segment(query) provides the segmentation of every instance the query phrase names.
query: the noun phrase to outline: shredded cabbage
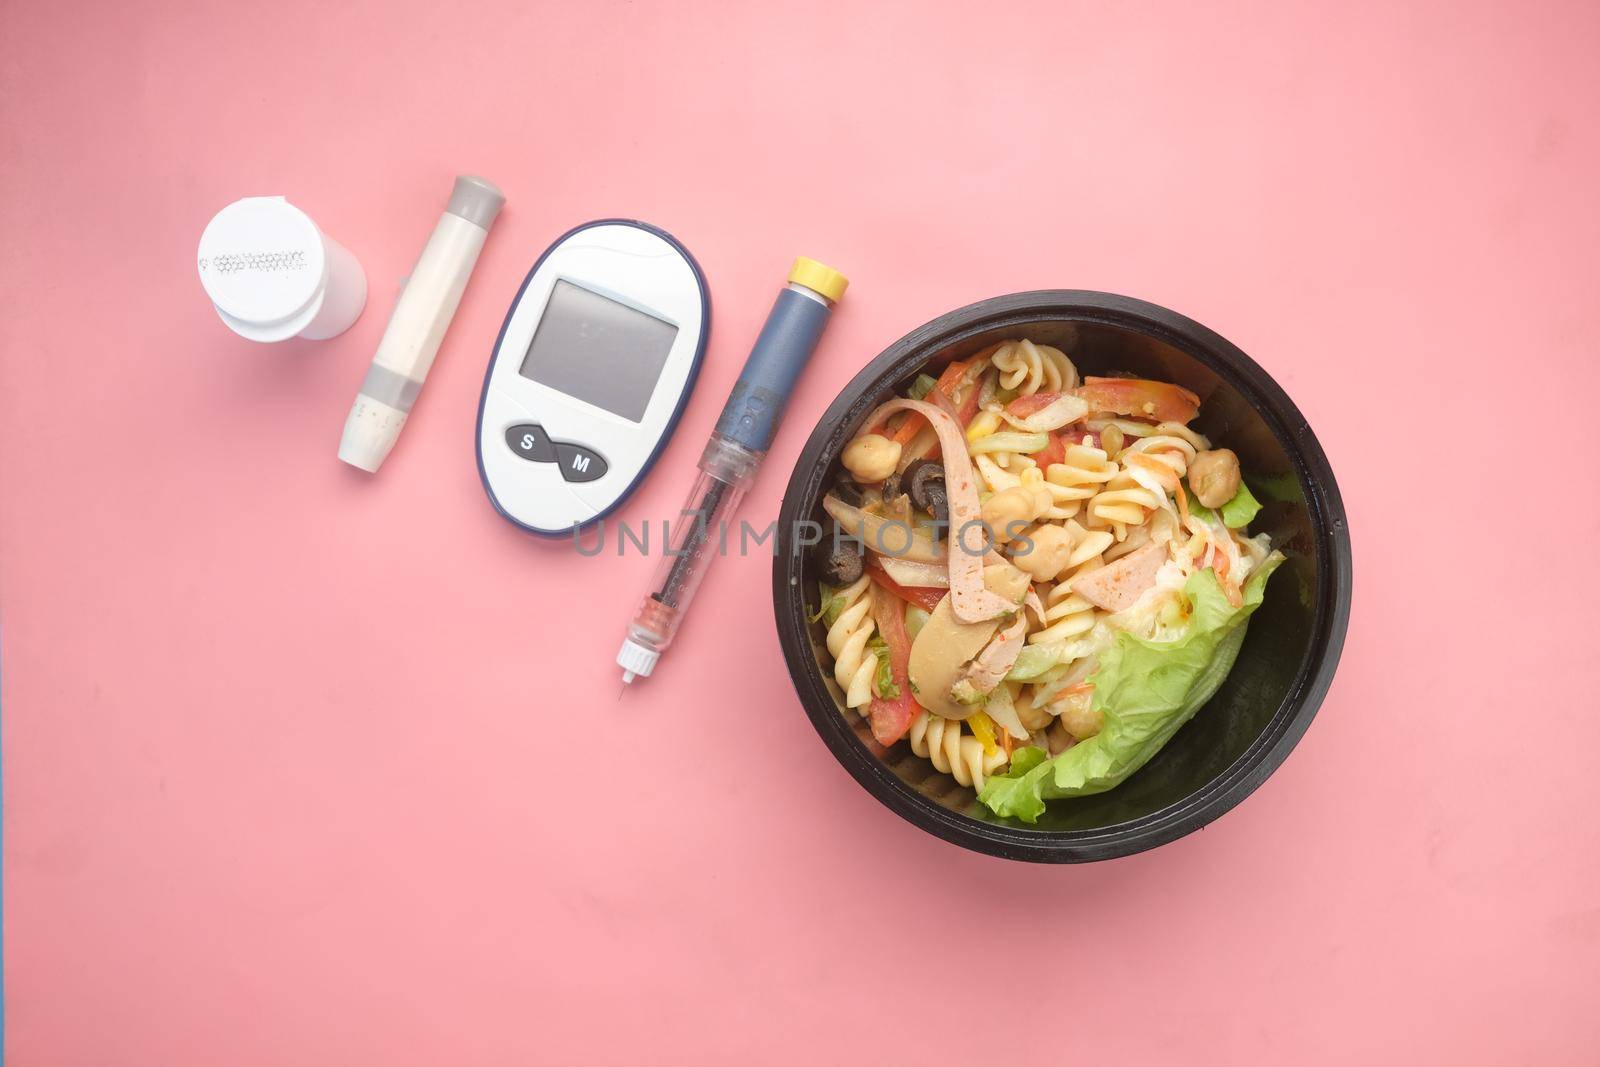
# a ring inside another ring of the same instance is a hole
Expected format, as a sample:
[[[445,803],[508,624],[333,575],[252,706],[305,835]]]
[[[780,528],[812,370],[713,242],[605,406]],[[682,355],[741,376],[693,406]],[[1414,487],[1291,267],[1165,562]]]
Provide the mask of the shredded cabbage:
[[[998,432],[969,443],[968,452],[974,455],[990,452],[1031,453],[1042,451],[1049,445],[1049,436],[1044,433]]]
[[[914,604],[907,603],[905,609],[905,623],[908,639],[914,641],[931,616],[929,612]]]

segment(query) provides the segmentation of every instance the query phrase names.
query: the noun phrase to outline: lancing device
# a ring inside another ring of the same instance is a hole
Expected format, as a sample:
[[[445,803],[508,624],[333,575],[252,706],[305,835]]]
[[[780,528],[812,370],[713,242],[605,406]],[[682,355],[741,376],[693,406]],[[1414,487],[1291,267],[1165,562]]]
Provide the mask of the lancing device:
[[[376,472],[394,446],[454,315],[484,243],[505,199],[498,188],[483,178],[462,175],[456,179],[450,199],[402,291],[344,427],[337,457],[343,461],[368,472]]]
[[[726,523],[736,511],[772,441],[796,381],[813,352],[834,306],[849,284],[840,272],[803,256],[797,259],[730,395],[699,462],[699,474],[685,506],[667,526],[671,532],[663,559],[617,656],[625,685],[650,673],[675,636],[690,603],[715,554]]]

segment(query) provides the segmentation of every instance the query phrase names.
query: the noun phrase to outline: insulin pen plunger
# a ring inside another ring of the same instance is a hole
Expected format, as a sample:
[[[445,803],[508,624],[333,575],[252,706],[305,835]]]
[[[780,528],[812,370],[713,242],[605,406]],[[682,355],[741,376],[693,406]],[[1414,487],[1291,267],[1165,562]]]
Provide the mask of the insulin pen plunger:
[[[848,283],[842,273],[803,256],[797,259],[730,395],[699,462],[699,474],[681,515],[675,524],[663,559],[616,658],[625,683],[650,674],[663,651],[669,646],[714,554],[724,523],[733,515],[772,442],[795,382],[813,352],[837,300],[842,296]]]
[[[480,177],[458,176],[447,205],[404,286],[346,422],[337,454],[340,460],[369,472],[376,472],[396,442],[453,317],[488,233],[506,199],[497,187]]]

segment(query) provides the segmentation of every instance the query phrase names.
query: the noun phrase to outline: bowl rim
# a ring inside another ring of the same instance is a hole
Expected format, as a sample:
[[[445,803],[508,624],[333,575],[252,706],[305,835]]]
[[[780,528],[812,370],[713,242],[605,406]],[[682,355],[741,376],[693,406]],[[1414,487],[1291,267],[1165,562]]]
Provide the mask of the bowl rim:
[[[978,301],[937,317],[897,339],[857,373],[822,414],[797,459],[781,503],[773,571],[773,604],[780,641],[794,689],[816,732],[845,769],[866,790],[902,818],[944,840],[981,853],[1031,862],[1090,862],[1130,855],[1176,840],[1212,822],[1240,803],[1280,766],[1304,734],[1332,684],[1348,627],[1351,591],[1351,547],[1344,507],[1330,463],[1306,419],[1277,382],[1232,342],[1192,319],[1145,300],[1099,291],[1066,289],[1019,292]],[[1309,649],[1286,696],[1260,736],[1213,780],[1185,799],[1132,821],[1093,830],[1036,830],[982,821],[947,809],[908,786],[860,740],[837,707],[812,656],[800,577],[805,554],[788,534],[809,514],[828,466],[821,458],[842,446],[844,433],[884,399],[874,385],[907,377],[935,351],[957,345],[977,335],[1042,321],[1081,322],[1143,333],[1196,359],[1242,395],[1261,415],[1294,464],[1310,513],[1320,586]]]

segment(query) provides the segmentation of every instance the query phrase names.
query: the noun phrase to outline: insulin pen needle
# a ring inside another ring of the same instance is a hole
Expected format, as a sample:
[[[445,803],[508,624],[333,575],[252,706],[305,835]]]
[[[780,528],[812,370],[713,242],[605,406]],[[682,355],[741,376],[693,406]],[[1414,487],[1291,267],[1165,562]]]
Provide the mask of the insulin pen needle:
[[[834,269],[804,257],[797,259],[750,354],[699,461],[699,473],[679,520],[670,524],[669,545],[648,593],[631,623],[616,661],[623,671],[624,691],[635,678],[648,676],[673,638],[715,552],[710,546],[738,506],[769,447],[794,384],[813,351],[835,303],[843,294],[848,281]]]

